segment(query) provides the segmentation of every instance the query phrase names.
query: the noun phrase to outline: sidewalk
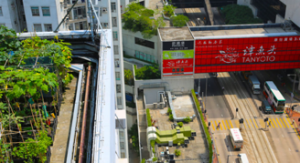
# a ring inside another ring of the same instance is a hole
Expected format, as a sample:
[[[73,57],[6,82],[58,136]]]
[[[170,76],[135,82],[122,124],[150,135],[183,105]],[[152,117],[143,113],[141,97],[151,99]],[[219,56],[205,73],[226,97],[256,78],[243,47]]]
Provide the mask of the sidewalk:
[[[290,118],[292,123],[293,120],[294,122],[294,124],[293,125],[295,129],[298,134],[298,138],[300,135],[300,127],[299,129],[300,122],[298,121],[300,117],[300,113],[296,111],[294,111],[288,108],[287,110],[286,108],[286,113]]]

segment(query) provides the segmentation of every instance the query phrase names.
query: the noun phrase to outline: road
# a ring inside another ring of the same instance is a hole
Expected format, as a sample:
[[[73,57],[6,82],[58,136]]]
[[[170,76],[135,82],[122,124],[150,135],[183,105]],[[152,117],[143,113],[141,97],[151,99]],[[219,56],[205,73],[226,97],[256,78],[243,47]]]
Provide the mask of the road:
[[[203,73],[200,77],[200,92],[205,92],[204,93],[204,102],[207,112],[208,117],[209,119],[220,118],[231,118],[231,116],[227,106],[224,99],[222,90],[220,85],[217,79],[211,75],[207,73]],[[198,90],[199,79],[195,79],[195,84],[194,89],[196,93]],[[207,98],[205,101],[206,79],[207,77]],[[202,97],[202,93],[201,94]]]
[[[220,13],[217,7],[212,7],[212,11],[215,25],[224,25],[225,23],[225,21],[223,17]]]

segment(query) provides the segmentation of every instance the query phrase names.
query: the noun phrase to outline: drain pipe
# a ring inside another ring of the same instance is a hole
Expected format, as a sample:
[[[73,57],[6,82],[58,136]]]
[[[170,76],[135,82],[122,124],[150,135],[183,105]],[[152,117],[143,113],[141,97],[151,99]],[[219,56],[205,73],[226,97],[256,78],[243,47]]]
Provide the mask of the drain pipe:
[[[87,81],[86,85],[85,98],[83,114],[83,116],[81,130],[80,146],[79,155],[79,159],[78,163],[82,163],[83,161],[84,152],[85,138],[86,121],[87,115],[87,110],[89,98],[89,93],[90,79],[91,69],[91,65],[89,65],[88,68]]]

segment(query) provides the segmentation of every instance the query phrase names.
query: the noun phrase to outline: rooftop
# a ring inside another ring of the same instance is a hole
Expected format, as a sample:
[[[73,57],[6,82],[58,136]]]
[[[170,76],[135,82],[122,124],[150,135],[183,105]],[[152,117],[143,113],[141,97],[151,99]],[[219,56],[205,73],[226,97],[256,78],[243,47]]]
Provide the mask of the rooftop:
[[[192,40],[194,39],[188,27],[184,27],[180,28],[173,27],[171,28],[160,28],[158,31],[161,37],[161,40],[164,41],[169,41],[186,40]]]
[[[208,27],[204,26],[196,27],[190,27],[191,32],[194,37],[197,38],[201,37],[201,38],[205,39],[217,37],[219,38],[222,37],[226,38],[231,37],[235,37],[239,36],[242,37],[246,37],[251,35],[251,37],[260,36],[272,35],[276,36],[280,35],[289,35],[293,34],[294,35],[298,32],[289,28],[283,28],[283,24],[251,24],[249,25],[245,24],[243,25],[228,25],[212,26]]]

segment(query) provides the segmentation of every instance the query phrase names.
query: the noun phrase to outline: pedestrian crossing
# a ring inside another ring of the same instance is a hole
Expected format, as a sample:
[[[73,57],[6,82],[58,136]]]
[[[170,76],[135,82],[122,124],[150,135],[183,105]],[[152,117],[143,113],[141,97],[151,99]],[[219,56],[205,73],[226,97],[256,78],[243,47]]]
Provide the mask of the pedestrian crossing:
[[[272,128],[294,128],[290,119],[288,118],[269,118],[269,120],[266,125],[266,122],[262,119],[256,119],[252,118],[254,119],[248,119],[244,120],[243,128],[244,127],[250,129],[256,129],[268,127],[271,129]],[[212,126],[210,126],[213,131],[224,130],[228,130],[232,128],[239,128],[241,124],[240,124],[238,120],[231,120],[221,119],[219,120],[215,120],[209,121],[211,125]],[[218,125],[218,124],[220,124],[219,128]]]

